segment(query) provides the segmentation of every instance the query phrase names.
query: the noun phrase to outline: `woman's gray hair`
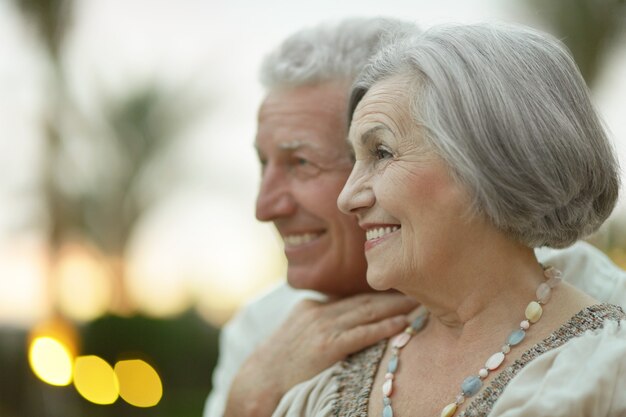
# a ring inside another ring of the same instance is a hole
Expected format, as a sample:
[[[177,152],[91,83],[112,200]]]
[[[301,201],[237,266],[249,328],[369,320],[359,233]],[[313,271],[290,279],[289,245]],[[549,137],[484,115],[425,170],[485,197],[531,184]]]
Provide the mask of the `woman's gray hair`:
[[[263,60],[260,73],[261,82],[268,91],[285,87],[293,87],[327,81],[344,80],[351,83],[373,55],[386,43],[397,37],[419,32],[416,25],[396,19],[376,17],[377,18],[355,18],[334,22],[329,22],[301,30],[291,35]]]
[[[360,100],[375,83],[400,73],[410,76],[411,115],[427,142],[449,165],[455,178],[469,189],[473,198],[473,209],[484,214],[499,228],[529,247],[549,246],[559,248],[568,246],[598,229],[614,208],[619,190],[618,161],[601,123],[593,108],[586,85],[575,63],[563,43],[548,35],[528,28],[484,24],[435,27],[418,36],[409,36],[385,48],[376,55],[354,84],[349,108],[351,115]]]

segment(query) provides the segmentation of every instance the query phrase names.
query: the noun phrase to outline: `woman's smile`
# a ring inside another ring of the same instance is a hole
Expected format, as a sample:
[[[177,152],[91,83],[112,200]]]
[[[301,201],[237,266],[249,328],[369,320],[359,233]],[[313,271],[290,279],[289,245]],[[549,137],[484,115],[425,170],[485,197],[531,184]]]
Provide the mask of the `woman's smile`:
[[[366,241],[364,245],[365,252],[372,248],[386,241],[390,238],[399,234],[400,226],[398,225],[362,225],[361,227],[365,229],[366,233]]]

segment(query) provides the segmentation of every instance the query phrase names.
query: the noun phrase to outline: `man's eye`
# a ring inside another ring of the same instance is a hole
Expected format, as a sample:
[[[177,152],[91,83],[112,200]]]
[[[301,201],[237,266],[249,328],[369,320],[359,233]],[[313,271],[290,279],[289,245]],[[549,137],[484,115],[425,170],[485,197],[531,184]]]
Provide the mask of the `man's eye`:
[[[298,156],[294,156],[289,163],[290,168],[294,174],[301,178],[306,178],[315,176],[319,173],[320,169],[318,165],[313,161],[307,158]]]

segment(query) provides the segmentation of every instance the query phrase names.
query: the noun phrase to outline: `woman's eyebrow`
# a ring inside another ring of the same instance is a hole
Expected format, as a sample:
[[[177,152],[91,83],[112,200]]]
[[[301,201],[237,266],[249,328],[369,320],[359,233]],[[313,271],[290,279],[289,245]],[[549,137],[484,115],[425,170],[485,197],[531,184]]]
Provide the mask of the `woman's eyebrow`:
[[[365,146],[370,142],[378,137],[378,132],[382,130],[384,130],[390,132],[389,128],[383,125],[377,125],[367,130],[363,133],[362,133],[360,137],[360,141],[361,145]]]

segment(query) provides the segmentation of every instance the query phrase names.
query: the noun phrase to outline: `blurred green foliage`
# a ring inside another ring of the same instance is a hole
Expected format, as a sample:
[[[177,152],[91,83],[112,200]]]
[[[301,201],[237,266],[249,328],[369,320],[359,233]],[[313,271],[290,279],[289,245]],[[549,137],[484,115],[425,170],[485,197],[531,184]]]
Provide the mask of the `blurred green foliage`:
[[[626,0],[526,0],[529,6],[537,16],[548,24],[551,32],[562,40],[570,49],[587,83],[592,86],[598,75],[607,53],[623,33],[626,23]]]
[[[75,416],[108,417],[112,416],[127,417],[197,417],[201,415],[206,397],[211,388],[211,373],[217,357],[217,344],[218,330],[210,326],[194,312],[190,311],[177,317],[166,319],[153,319],[140,316],[128,317],[107,316],[85,325],[79,329],[82,343],[82,353],[86,355],[96,355],[104,359],[112,366],[120,359],[142,359],[151,364],[160,375],[163,385],[163,397],[158,405],[148,408],[138,408],[128,404],[120,398],[112,405],[95,405],[82,398],[73,386],[53,387],[41,381],[30,371],[27,358],[27,331],[15,329],[0,329],[0,417],[60,417]]]

